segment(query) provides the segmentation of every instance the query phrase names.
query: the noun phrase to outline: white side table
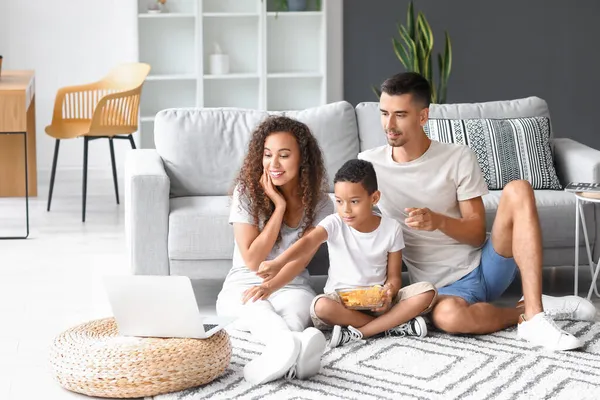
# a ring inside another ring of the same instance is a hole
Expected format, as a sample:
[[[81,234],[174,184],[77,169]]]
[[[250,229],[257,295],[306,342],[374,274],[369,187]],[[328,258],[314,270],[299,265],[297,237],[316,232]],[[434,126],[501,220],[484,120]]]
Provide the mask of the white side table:
[[[596,296],[600,297],[596,281],[598,277],[600,269],[600,258],[598,263],[594,264],[592,257],[585,218],[585,215],[583,211],[583,204],[587,202],[590,203],[600,203],[600,197],[586,197],[590,195],[583,194],[579,192],[575,193],[576,201],[576,214],[575,237],[575,250],[574,289],[574,294],[578,296],[578,278],[579,256],[579,221],[581,220],[584,234],[585,242],[589,264],[592,277],[592,281],[588,292],[587,299],[590,300],[593,292],[595,292]]]

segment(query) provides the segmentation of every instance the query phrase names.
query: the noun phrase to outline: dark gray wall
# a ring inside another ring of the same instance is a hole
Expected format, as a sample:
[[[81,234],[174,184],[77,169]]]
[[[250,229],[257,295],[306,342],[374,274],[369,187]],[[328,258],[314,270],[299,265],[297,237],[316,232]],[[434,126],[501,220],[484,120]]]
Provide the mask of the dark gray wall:
[[[545,99],[549,104],[555,136],[572,138],[591,146],[600,149],[600,43],[600,1],[594,0],[505,0],[501,1],[457,0],[445,1],[439,0],[415,1],[415,10],[424,12],[434,32],[435,52],[443,50],[444,29],[449,32],[453,46],[453,62],[448,91],[448,102],[476,102],[512,99],[535,95]],[[377,101],[370,85],[378,85],[387,77],[403,70],[403,66],[393,53],[391,37],[399,38],[396,28],[397,21],[405,25],[408,0],[344,0],[344,91],[346,100],[355,105],[361,101]]]

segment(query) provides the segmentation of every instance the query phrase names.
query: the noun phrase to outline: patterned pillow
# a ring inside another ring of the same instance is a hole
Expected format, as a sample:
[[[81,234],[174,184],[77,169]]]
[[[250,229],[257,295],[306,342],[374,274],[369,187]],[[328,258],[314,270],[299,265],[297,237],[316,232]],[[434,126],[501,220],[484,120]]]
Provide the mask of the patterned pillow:
[[[446,143],[454,143],[469,146],[476,155],[485,180],[490,190],[499,190],[511,181],[521,179],[529,181],[534,189],[545,189],[562,190],[561,185],[557,177],[554,165],[550,143],[550,126],[548,117],[529,117],[508,119],[430,119],[424,128],[425,132],[430,139]]]

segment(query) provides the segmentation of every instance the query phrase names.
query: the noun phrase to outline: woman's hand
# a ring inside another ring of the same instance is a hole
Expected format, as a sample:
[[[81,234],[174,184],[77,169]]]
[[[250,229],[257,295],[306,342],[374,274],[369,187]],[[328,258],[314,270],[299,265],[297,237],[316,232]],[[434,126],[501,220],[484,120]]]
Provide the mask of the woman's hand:
[[[249,301],[254,302],[260,300],[267,300],[271,294],[275,291],[267,285],[263,284],[262,285],[254,286],[244,292],[242,298],[242,303],[245,304]]]
[[[262,278],[266,283],[276,276],[283,266],[284,265],[276,260],[265,261],[261,262],[257,271],[257,275]]]
[[[384,293],[383,298],[383,304],[381,307],[372,309],[371,311],[377,313],[384,313],[388,311],[391,307],[393,298],[393,294],[391,285],[387,284],[385,284],[383,288]]]
[[[270,176],[265,169],[261,178],[260,183],[263,189],[269,198],[274,203],[276,208],[285,208],[286,204],[285,198],[283,196],[277,189],[273,184]]]

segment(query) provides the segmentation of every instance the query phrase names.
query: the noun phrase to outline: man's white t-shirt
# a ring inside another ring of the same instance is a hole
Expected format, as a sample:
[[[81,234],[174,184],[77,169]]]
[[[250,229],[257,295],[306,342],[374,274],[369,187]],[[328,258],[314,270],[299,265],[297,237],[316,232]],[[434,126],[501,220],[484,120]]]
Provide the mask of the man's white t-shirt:
[[[488,194],[488,189],[475,155],[468,146],[442,143],[433,140],[427,151],[419,158],[409,162],[397,163],[392,158],[392,147],[387,145],[365,151],[359,154],[358,158],[371,162],[375,168],[381,197],[378,206],[383,214],[400,222],[403,229],[406,246],[403,252],[403,257],[408,269],[411,283],[427,281],[439,288],[459,280],[477,267],[481,259],[481,249],[461,243],[438,230],[430,232],[411,228],[405,225],[405,208],[428,208],[434,212],[455,218],[461,218],[459,202]]]
[[[387,277],[387,269],[388,253],[400,251],[404,248],[402,229],[399,223],[393,219],[382,216],[378,228],[371,232],[366,233],[360,232],[344,223],[337,213],[327,216],[317,225],[323,227],[327,232],[328,236],[327,243],[330,263],[327,282],[324,289],[324,293],[331,293],[337,289],[376,285],[383,285]]]

